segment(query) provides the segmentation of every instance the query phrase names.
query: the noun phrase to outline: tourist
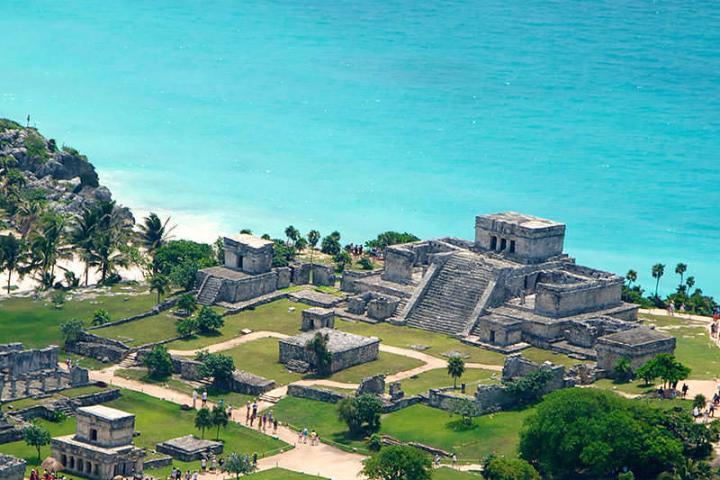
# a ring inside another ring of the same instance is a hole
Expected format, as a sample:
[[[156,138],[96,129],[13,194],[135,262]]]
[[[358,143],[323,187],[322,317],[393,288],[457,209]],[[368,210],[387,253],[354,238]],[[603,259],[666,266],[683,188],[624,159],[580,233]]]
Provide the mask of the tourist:
[[[434,458],[434,464],[437,469],[440,465],[441,460],[439,454],[436,454]]]
[[[206,471],[207,467],[207,461],[205,457],[204,456],[201,460],[201,469],[204,473]]]
[[[687,384],[685,383],[683,383],[681,391],[682,391],[682,395],[684,399],[687,395],[689,388]]]
[[[694,418],[698,418],[700,415],[700,411],[698,406],[695,406],[692,411],[692,414]]]
[[[275,435],[277,434],[278,422],[277,418],[273,418],[273,435]]]
[[[303,432],[301,431],[299,431],[298,434],[298,442],[296,443],[300,444],[302,441],[303,436]]]
[[[192,395],[192,402],[193,400],[192,407],[194,409],[196,409],[196,404],[198,397],[197,390],[193,390]]]
[[[233,408],[231,404],[228,404],[227,413],[229,419],[232,419],[232,416]]]
[[[211,458],[211,465],[210,469],[211,471],[215,471],[217,468],[217,461],[215,456],[213,455]]]
[[[202,395],[202,406],[206,408],[208,395],[206,390],[203,390]]]
[[[221,472],[224,471],[224,463],[225,463],[223,458],[221,456],[218,462]]]
[[[309,432],[307,428],[304,428],[302,433],[303,437],[303,444],[307,444],[307,440],[309,435]]]
[[[262,431],[264,432],[266,431],[267,423],[267,416],[268,415],[264,414],[262,416]]]
[[[246,425],[248,424],[250,420],[251,410],[251,402],[248,400],[246,404]]]
[[[257,417],[258,407],[257,400],[254,400],[252,406],[252,415],[253,417]]]
[[[457,464],[457,457],[455,453],[453,453],[452,456],[452,467],[455,468],[456,468]]]
[[[667,304],[667,312],[670,317],[674,316],[674,312],[675,310],[673,301]]]
[[[315,430],[312,430],[311,435],[310,433],[311,439],[311,446],[316,446],[317,444],[317,434]]]
[[[185,479],[186,480],[191,480],[192,478],[192,476],[190,470],[187,470],[184,477]]]
[[[257,452],[254,452],[253,455],[253,464],[256,465],[257,463],[258,456]]]
[[[710,403],[709,408],[708,407],[710,417],[713,417],[714,419],[715,407],[715,403]]]
[[[194,480],[198,480],[199,473],[198,471],[194,471],[192,474],[192,475],[191,479]]]
[[[29,480],[39,480],[38,474],[36,470],[34,469],[32,469],[29,478]]]

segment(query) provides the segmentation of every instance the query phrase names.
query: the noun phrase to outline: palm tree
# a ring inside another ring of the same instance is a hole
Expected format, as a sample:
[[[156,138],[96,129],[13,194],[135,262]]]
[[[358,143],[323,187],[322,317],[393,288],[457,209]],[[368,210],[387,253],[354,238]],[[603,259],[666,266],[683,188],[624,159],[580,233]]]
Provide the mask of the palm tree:
[[[307,241],[310,248],[310,260],[311,266],[313,263],[313,254],[316,247],[321,237],[320,231],[312,229],[307,234]]]
[[[21,239],[17,239],[14,235],[8,235],[6,236],[0,236],[0,270],[8,272],[7,287],[7,293],[10,294],[11,280],[13,272],[19,272],[22,276],[24,267],[27,261],[26,243]]]
[[[157,303],[160,304],[161,296],[167,293],[169,284],[169,280],[166,276],[158,274],[154,274],[151,278],[149,282],[150,287],[150,291],[157,291]]]
[[[465,367],[465,363],[462,357],[457,356],[453,356],[448,359],[447,366],[448,375],[452,377],[454,382],[453,384],[453,388],[456,388],[457,379],[463,375]]]
[[[660,263],[658,263],[652,266],[652,277],[656,279],[656,283],[655,296],[657,299],[658,295],[659,282],[664,273],[665,265]]]
[[[39,271],[39,279],[42,285],[48,287],[52,286],[55,277],[54,272],[58,260],[62,258],[68,258],[70,255],[70,250],[63,248],[63,244],[65,233],[65,218],[61,215],[53,213],[48,213],[43,216],[37,231],[33,233],[30,242],[30,250],[33,270]]]
[[[288,239],[288,244],[289,246],[291,242],[294,244],[300,236],[300,231],[293,226],[291,225],[286,228],[284,232],[286,236]]]
[[[675,273],[679,275],[680,275],[680,285],[683,285],[684,275],[686,273],[687,269],[687,264],[683,263],[678,263],[675,268]]]
[[[128,261],[126,255],[119,249],[120,243],[116,232],[111,231],[107,231],[97,235],[93,241],[93,247],[90,264],[97,267],[100,274],[100,283],[102,284],[106,282],[109,275],[115,272],[117,267],[123,267],[128,265]]]
[[[151,212],[144,220],[144,224],[140,226],[142,243],[150,256],[154,258],[154,254],[160,247],[164,246],[171,237],[171,233],[176,226],[168,227],[170,216],[163,223],[157,214]],[[153,265],[153,273],[155,268]]]
[[[43,216],[43,208],[39,201],[22,201],[19,206],[15,214],[15,222],[22,237],[22,238],[26,238],[28,234],[36,228],[38,221]]]
[[[629,269],[625,277],[628,283],[628,287],[630,287],[633,283],[637,281],[637,273],[635,270]]]
[[[687,293],[688,297],[690,295],[690,291],[695,284],[695,280],[694,276],[690,276],[686,279]]]
[[[76,219],[74,226],[70,234],[70,240],[72,244],[79,252],[81,258],[85,265],[84,274],[85,279],[84,282],[85,286],[88,286],[90,265],[92,261],[93,245],[93,241],[95,237],[96,229],[98,222],[97,209],[85,208],[80,217]]]

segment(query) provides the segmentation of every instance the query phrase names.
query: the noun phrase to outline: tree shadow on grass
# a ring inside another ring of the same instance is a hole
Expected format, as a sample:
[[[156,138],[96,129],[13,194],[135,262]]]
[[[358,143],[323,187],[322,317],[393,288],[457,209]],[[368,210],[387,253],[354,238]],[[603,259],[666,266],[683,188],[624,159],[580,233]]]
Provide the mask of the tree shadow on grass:
[[[456,419],[448,422],[445,425],[447,428],[455,432],[465,432],[474,430],[478,428],[478,426],[474,420],[469,424],[462,419]]]

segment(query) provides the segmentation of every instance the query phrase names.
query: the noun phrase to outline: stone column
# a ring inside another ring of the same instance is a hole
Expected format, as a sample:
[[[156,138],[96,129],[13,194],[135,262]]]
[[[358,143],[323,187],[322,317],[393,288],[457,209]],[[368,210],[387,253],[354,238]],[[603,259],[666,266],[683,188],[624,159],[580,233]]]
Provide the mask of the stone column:
[[[13,377],[11,380],[11,397],[9,398],[16,398],[17,396],[17,388],[16,381]]]
[[[30,378],[26,378],[25,381],[24,395],[27,396],[31,395],[30,394],[30,386],[31,380]]]
[[[47,377],[44,375],[42,375],[41,380],[41,390],[43,394],[47,389]]]

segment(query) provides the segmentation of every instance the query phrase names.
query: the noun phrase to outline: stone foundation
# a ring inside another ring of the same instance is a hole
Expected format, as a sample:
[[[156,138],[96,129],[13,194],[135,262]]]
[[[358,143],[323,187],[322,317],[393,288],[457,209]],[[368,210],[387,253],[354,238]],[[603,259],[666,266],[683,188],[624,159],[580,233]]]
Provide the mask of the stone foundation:
[[[331,373],[359,364],[376,360],[379,352],[379,340],[374,337],[364,337],[330,329],[320,329],[284,339],[279,340],[279,361],[285,365],[292,361],[299,361],[308,363],[313,369],[317,369],[317,362],[312,353],[307,351],[305,345],[318,333],[329,336],[328,349],[333,357],[330,367]]]
[[[192,435],[180,437],[165,441],[156,445],[156,451],[166,454],[178,460],[188,462],[206,458],[211,454],[220,455],[223,451],[223,442],[199,439]]]
[[[0,480],[23,480],[26,466],[26,462],[25,460],[8,455],[0,454]]]

